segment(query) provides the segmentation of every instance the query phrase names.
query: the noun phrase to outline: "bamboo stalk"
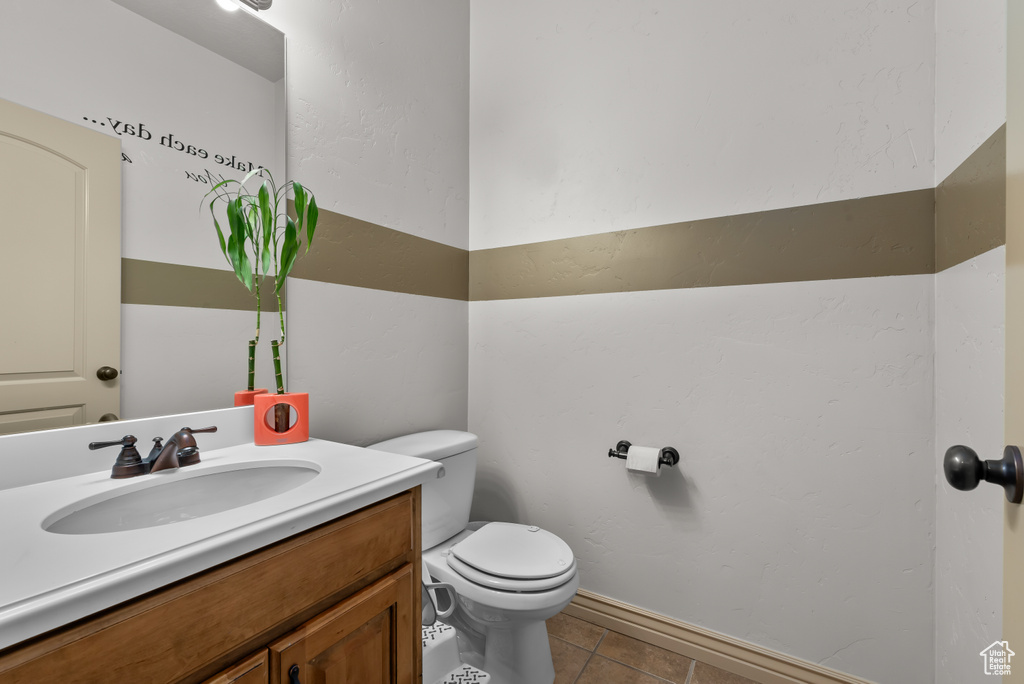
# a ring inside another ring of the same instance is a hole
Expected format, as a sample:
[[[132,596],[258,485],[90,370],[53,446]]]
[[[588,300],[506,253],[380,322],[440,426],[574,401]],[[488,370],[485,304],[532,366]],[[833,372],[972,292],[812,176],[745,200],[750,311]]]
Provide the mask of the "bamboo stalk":
[[[272,350],[275,373],[276,390],[278,394],[284,394],[285,392],[283,377],[280,354],[280,344],[278,340],[272,340],[271,344]]]
[[[248,357],[248,391],[252,391],[255,389],[254,385],[255,363],[255,352],[257,343],[255,339],[249,341],[248,346],[249,350]]]
[[[275,431],[282,433],[288,430],[290,426],[290,407],[286,404],[279,403],[275,405],[274,417],[275,425]],[[278,394],[285,394],[280,355],[280,342],[277,340],[272,340],[271,344],[273,352],[273,359],[275,371],[275,377]]]

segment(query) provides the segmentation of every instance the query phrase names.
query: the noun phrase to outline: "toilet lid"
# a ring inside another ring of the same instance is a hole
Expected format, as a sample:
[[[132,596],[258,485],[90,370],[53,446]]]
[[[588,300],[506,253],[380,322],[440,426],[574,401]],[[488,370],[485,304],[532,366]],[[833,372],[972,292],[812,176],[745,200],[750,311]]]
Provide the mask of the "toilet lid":
[[[575,559],[571,548],[556,535],[534,526],[495,522],[486,524],[467,538],[450,548],[450,554],[463,563],[485,574],[515,580],[537,580],[557,577],[563,575],[575,567]]]
[[[486,573],[476,569],[460,560],[452,554],[446,553],[447,566],[453,570],[461,577],[473,583],[487,588],[505,592],[541,592],[555,589],[571,581],[576,575],[576,564],[574,559],[571,565],[565,573],[554,577],[530,580],[512,579]]]

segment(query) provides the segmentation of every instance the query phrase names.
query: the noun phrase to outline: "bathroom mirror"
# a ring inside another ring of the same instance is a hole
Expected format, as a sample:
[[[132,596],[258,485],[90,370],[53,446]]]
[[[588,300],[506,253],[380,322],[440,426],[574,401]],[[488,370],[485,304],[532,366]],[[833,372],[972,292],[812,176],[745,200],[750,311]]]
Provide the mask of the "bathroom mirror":
[[[242,284],[218,276],[230,269],[221,252],[209,213],[200,211],[202,199],[216,181],[242,177],[250,169],[265,167],[282,183],[285,178],[285,36],[245,7],[227,11],[215,0],[85,0],[66,3],[0,1],[0,62],[18,67],[0,70],[0,98],[120,139],[122,151],[121,328],[119,417],[123,419],[228,407],[236,390],[245,388],[246,343],[256,325]]]

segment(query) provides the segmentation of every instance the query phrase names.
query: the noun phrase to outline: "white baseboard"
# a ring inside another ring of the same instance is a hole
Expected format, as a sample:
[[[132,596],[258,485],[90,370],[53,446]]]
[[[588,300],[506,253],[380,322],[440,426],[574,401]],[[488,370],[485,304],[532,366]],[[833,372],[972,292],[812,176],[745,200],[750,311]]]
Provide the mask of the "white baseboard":
[[[868,681],[696,626],[668,618],[649,611],[580,589],[564,613],[753,680],[762,684],[873,684]]]

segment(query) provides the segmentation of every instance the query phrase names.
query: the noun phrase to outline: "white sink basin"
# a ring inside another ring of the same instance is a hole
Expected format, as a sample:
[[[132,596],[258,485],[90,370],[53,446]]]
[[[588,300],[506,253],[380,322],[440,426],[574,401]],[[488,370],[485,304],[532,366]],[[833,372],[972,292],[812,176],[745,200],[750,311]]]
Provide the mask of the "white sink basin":
[[[147,477],[139,486],[105,495],[90,497],[58,510],[43,521],[42,528],[51,533],[73,535],[108,533],[154,527],[207,516],[265,500],[296,488],[315,478],[321,472],[315,464],[296,461],[286,465],[269,463],[246,464],[226,470],[208,471],[189,476],[188,469]]]

